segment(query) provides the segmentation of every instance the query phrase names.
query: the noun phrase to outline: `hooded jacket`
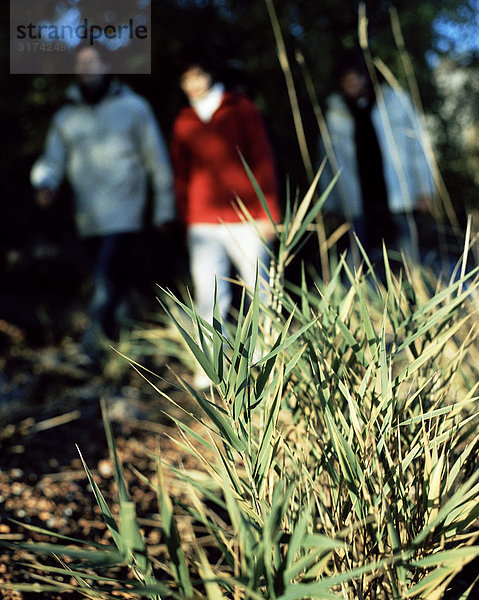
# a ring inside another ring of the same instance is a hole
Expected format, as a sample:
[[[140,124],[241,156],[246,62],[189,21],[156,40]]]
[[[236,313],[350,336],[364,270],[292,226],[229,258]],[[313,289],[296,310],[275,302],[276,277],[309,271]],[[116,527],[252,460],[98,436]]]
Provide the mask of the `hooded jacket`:
[[[382,85],[381,93],[371,112],[371,118],[381,151],[383,166],[383,173],[387,191],[389,209],[393,214],[409,212],[414,210],[420,197],[432,195],[434,189],[431,169],[424,146],[424,131],[418,115],[408,95],[387,85]],[[325,209],[342,213],[348,219],[353,219],[363,215],[363,208],[354,137],[355,127],[354,118],[340,94],[333,94],[328,100],[326,120],[334,152],[335,165],[328,161],[325,177],[321,177],[321,184],[324,190],[332,177],[332,172],[339,168],[340,176],[325,204]]]
[[[277,185],[273,153],[259,112],[255,105],[243,95],[226,92],[218,108],[208,122],[202,121],[191,106],[184,108],[175,120],[171,153],[175,176],[175,189],[179,214],[185,224],[190,225],[205,223],[211,224],[241,222],[238,212],[236,198],[240,199],[254,219],[268,219],[241,159],[242,154],[266,199],[272,217],[277,223],[280,217]]]
[[[56,113],[48,133],[44,153],[34,165],[31,172],[31,184],[38,189],[45,187],[53,191],[57,190],[63,178],[67,178],[73,188],[77,228],[81,236],[94,236],[137,231],[141,229],[147,194],[147,179],[151,179],[154,195],[154,223],[158,225],[174,218],[173,180],[168,153],[160,130],[149,104],[126,86],[113,80],[104,96],[95,104],[86,104],[78,86],[73,84],[66,92],[70,102]]]

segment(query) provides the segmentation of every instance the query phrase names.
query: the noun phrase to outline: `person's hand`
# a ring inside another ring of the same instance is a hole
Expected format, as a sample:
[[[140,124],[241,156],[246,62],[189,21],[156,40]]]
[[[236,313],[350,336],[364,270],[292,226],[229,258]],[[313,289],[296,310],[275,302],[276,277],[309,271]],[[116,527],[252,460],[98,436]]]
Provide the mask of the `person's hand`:
[[[164,222],[160,224],[154,224],[153,229],[154,234],[168,240],[178,241],[185,244],[186,238],[186,228],[184,224],[178,220],[169,220],[171,221]]]
[[[38,205],[42,208],[48,208],[53,203],[55,196],[52,190],[48,188],[42,188],[36,191],[35,200]]]
[[[275,239],[276,235],[274,227],[271,221],[265,219],[263,220],[257,220],[256,223],[259,233],[264,240],[269,243]]]
[[[170,232],[171,227],[170,223],[162,223],[160,224],[155,224],[153,227],[154,232],[158,234],[164,235]]]
[[[428,195],[423,195],[419,197],[417,201],[416,208],[420,213],[428,213],[428,212],[432,213],[433,204],[432,202],[432,198]]]
[[[175,220],[168,220],[170,221],[166,221],[159,223],[157,223],[153,225],[154,230],[156,233],[165,235],[170,233],[172,232],[179,227],[179,223]]]

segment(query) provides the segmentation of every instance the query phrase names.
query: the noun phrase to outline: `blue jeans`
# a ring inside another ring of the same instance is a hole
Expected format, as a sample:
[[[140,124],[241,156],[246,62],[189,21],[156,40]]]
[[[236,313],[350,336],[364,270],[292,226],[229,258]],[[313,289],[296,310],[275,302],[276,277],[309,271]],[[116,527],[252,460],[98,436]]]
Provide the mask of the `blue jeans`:
[[[133,278],[131,266],[135,243],[138,237],[137,233],[119,233],[87,239],[85,243],[92,275],[93,290],[88,311],[90,323],[83,337],[83,344],[86,351],[95,351],[102,337],[115,338],[118,321],[118,309],[125,300]]]

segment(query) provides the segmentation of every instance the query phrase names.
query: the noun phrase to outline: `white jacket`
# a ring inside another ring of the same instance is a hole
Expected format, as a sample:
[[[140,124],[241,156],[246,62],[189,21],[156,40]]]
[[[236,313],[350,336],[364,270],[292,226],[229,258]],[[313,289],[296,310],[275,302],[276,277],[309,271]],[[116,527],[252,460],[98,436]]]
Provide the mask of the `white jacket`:
[[[371,113],[371,118],[377,137],[383,160],[383,171],[388,197],[389,210],[393,213],[402,213],[414,210],[419,198],[433,193],[433,182],[431,169],[424,147],[424,131],[417,113],[409,97],[405,92],[396,90],[384,84]],[[362,216],[363,210],[354,136],[355,128],[354,118],[340,94],[334,94],[328,100],[326,120],[334,152],[336,164],[332,161],[328,161],[328,166],[322,180],[321,187],[325,189],[337,168],[341,170],[339,179],[325,205],[325,209],[341,213],[349,220]]]
[[[168,153],[161,132],[148,102],[117,81],[112,81],[107,94],[95,105],[84,102],[78,86],[72,85],[66,93],[72,102],[60,109],[55,115],[47,137],[44,155],[34,164],[31,173],[31,183],[37,189],[45,187],[55,191],[66,176],[74,191],[77,228],[81,236],[105,235],[115,233],[138,231],[141,227],[147,195],[147,180],[150,176],[154,193],[154,224],[160,224],[174,218],[173,180]]]

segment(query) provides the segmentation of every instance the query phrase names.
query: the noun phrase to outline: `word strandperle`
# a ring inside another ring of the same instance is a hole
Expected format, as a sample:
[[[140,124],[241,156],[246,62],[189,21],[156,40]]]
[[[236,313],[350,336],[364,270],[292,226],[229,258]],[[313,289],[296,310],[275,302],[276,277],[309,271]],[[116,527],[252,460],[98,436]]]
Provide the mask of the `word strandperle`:
[[[121,40],[137,38],[145,40],[148,36],[148,30],[146,25],[134,25],[133,19],[130,19],[128,24],[123,24],[117,25],[109,24],[103,27],[98,25],[88,25],[88,19],[83,19],[80,25],[76,26],[68,25],[54,25],[40,24],[18,25],[16,30],[17,32],[17,39],[27,39],[36,40],[40,39],[57,40],[88,40],[92,46],[94,42],[104,38],[111,40],[116,39]]]

